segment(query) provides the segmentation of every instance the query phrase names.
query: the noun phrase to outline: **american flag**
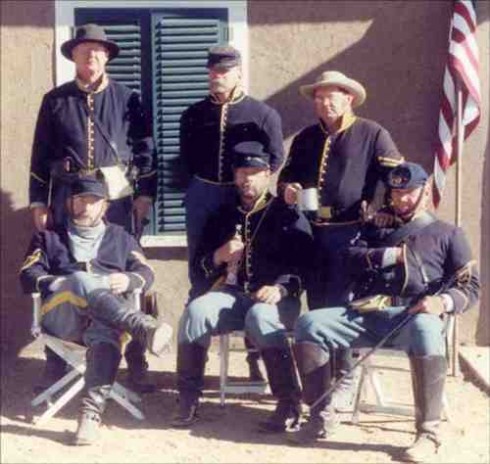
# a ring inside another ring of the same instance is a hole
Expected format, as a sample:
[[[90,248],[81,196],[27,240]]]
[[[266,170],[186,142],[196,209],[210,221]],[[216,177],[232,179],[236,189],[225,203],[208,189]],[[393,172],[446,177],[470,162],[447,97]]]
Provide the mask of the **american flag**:
[[[480,105],[481,101],[479,71],[479,59],[478,48],[475,35],[476,25],[476,15],[473,1],[454,0],[453,5],[453,12],[450,31],[448,58],[444,73],[442,99],[440,109],[434,169],[434,204],[437,208],[441,198],[446,180],[446,172],[449,167],[457,158],[457,82],[460,86],[462,91],[462,126],[464,130],[464,140],[468,137],[477,125],[480,119]]]

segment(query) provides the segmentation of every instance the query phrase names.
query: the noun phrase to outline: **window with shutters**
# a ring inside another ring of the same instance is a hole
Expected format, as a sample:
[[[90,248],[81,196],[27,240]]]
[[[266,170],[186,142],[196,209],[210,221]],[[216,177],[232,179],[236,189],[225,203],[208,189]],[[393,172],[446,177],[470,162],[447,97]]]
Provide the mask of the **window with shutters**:
[[[243,45],[231,40],[230,33],[233,16],[237,16],[236,1],[220,1],[210,2],[177,2],[176,7],[170,7],[172,2],[149,2],[147,7],[140,8],[146,2],[131,2],[139,8],[110,7],[113,2],[94,2],[94,7],[90,7],[89,2],[70,2],[75,26],[92,22],[102,25],[110,39],[118,44],[121,50],[120,55],[108,64],[107,70],[110,76],[140,93],[144,105],[152,115],[158,174],[158,187],[150,224],[146,229],[143,243],[147,245],[185,245],[185,211],[183,203],[186,185],[183,167],[180,163],[179,140],[179,123],[182,112],[191,104],[205,97],[208,92],[206,61],[207,51],[210,46],[229,42],[243,50]],[[185,3],[191,3],[195,8],[181,8]],[[242,10],[239,14],[244,14],[245,2],[239,2]]]

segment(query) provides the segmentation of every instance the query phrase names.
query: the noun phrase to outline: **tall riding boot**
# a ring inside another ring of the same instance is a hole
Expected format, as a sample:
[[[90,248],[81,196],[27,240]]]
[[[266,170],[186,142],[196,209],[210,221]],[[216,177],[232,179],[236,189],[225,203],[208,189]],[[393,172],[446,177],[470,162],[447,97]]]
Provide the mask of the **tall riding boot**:
[[[162,354],[170,342],[173,330],[171,326],[163,322],[162,318],[156,319],[140,311],[133,311],[127,308],[126,303],[123,299],[107,290],[95,290],[89,294],[88,302],[89,304],[89,315],[93,318],[118,329],[126,331],[131,334],[134,338],[147,347],[150,352],[158,356]]]
[[[360,371],[359,368],[353,371],[352,367],[354,363],[353,356],[353,350],[349,349],[339,349],[334,351],[333,378],[337,380],[342,378],[332,393],[332,403],[337,412],[348,412],[353,410],[355,398]],[[348,376],[344,374],[349,373]]]
[[[297,429],[301,412],[300,405],[301,392],[298,381],[295,369],[294,362],[290,348],[268,348],[261,351],[270,385],[273,396],[278,400],[274,413],[265,421],[260,424],[261,428],[266,431],[276,433]]]
[[[148,363],[145,356],[146,346],[136,339],[132,339],[127,345],[125,351],[124,356],[126,360],[128,369],[128,380],[131,388],[139,393],[150,393],[156,391],[156,385],[150,381],[148,374]]]
[[[306,424],[301,427],[300,431],[291,435],[291,440],[297,443],[302,444],[325,438],[332,434],[338,423],[336,419],[333,405],[331,405],[331,394],[318,401],[331,385],[331,369],[329,353],[316,343],[310,342],[298,342],[293,345],[293,349],[303,388],[303,399],[306,404],[310,406],[310,415]]]
[[[109,395],[116,376],[117,370],[121,359],[121,355],[119,351],[114,345],[107,343],[98,343],[89,347],[86,354],[87,360],[87,368],[85,372],[85,386],[82,398],[78,422],[78,427],[74,439],[73,444],[77,446],[90,445],[97,441],[101,421],[101,417],[105,409],[107,399]]]
[[[35,394],[38,395],[51,386],[65,375],[67,366],[66,362],[53,351],[49,347],[45,346],[44,348],[46,359],[41,377],[33,388]]]
[[[204,372],[208,349],[196,343],[184,343],[178,345],[177,362],[177,388],[179,392],[178,407],[172,422],[173,427],[187,428],[198,420],[198,414],[197,414],[199,398],[201,395],[204,382]]]
[[[442,400],[447,368],[446,358],[443,356],[411,356],[410,360],[416,412],[416,437],[414,443],[404,451],[403,459],[412,462],[424,462],[433,461],[441,444],[439,433],[439,428],[442,410]]]
[[[259,365],[260,354],[248,337],[244,337],[244,344],[248,351],[246,358],[247,363],[249,368],[249,380],[253,382],[264,382],[264,378],[261,372]]]

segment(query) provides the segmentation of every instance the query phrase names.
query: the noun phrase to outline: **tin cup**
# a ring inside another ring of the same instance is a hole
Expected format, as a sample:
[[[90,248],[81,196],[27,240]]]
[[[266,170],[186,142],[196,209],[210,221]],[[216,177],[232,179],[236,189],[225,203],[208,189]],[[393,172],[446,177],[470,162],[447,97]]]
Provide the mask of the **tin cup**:
[[[301,190],[299,194],[299,205],[301,210],[308,212],[308,211],[312,212],[317,211],[319,207],[318,190],[315,186],[314,187]]]

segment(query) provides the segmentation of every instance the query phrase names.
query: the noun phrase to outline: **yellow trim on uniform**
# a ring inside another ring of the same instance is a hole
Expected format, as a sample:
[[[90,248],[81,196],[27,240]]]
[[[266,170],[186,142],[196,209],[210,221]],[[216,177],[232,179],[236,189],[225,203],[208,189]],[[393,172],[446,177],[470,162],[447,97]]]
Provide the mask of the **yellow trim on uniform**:
[[[47,302],[41,307],[41,315],[45,315],[50,311],[61,304],[68,303],[80,308],[85,309],[88,305],[87,300],[77,295],[70,291],[65,291],[55,295]]]
[[[311,224],[318,227],[330,226],[328,227],[337,226],[341,226],[357,224],[363,222],[359,219],[350,221],[340,222],[328,222],[324,220],[320,219],[316,219],[313,221],[311,221]]]
[[[30,175],[33,177],[38,181],[44,184],[47,184],[47,182],[48,181],[44,180],[33,172],[31,170]]]
[[[146,174],[138,175],[138,178],[141,179],[151,177],[155,175],[156,173],[156,171],[154,170]]]
[[[206,179],[201,177],[197,175],[194,176],[194,177],[199,180],[206,183],[214,185],[223,186],[229,186],[234,185],[234,183],[233,181],[227,182],[218,182]]]
[[[400,294],[401,296],[405,290],[408,283],[409,275],[407,259],[407,248],[406,244],[402,244],[401,247],[402,248],[403,266],[405,273],[405,277],[403,285]]]
[[[42,251],[40,248],[36,248],[29,256],[27,256],[20,270],[20,272],[21,272],[30,267],[36,263],[41,260],[42,255]]]
[[[106,89],[109,84],[109,80],[108,75],[104,73],[99,84],[97,87],[93,87],[93,83],[92,85],[87,85],[82,82],[78,77],[75,80],[77,86],[82,92],[87,93],[99,93]]]
[[[241,206],[242,205],[238,206],[238,210],[242,213],[246,215],[247,217],[250,216],[263,209],[272,201],[273,201],[274,197],[272,195],[269,199],[268,197],[269,191],[265,190],[257,200],[254,205],[252,209],[249,211],[244,210]]]

